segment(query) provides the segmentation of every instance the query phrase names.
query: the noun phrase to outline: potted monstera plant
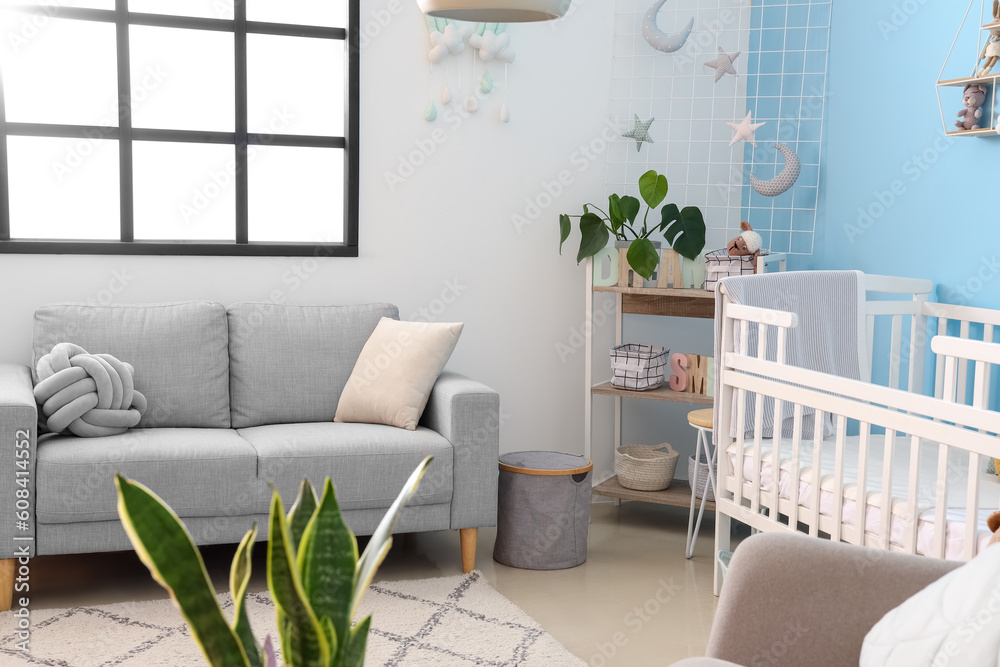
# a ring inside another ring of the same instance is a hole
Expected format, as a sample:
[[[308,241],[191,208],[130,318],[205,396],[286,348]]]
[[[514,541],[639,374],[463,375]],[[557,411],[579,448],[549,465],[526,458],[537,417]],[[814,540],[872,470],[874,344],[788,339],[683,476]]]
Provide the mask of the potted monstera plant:
[[[359,559],[356,539],[342,518],[331,479],[326,479],[320,499],[307,480],[302,483],[297,500],[287,515],[277,490],[272,493],[267,544],[267,583],[275,605],[284,665],[288,667],[363,667],[371,616],[352,624],[362,597],[391,546],[392,534],[401,512],[416,489],[432,458],[428,456],[414,471],[372,536]],[[224,616],[199,551],[177,515],[163,501],[145,486],[116,474],[119,517],[137,553],[157,582],[168,589],[209,665],[213,667],[273,667],[277,664],[271,636],[261,645],[252,633],[244,604],[250,576],[252,551],[257,535],[256,523],[246,534],[237,549],[231,568],[230,585],[234,605],[231,622]]]
[[[634,272],[647,280],[651,279],[660,261],[659,242],[650,239],[653,234],[660,233],[677,253],[691,260],[695,260],[704,248],[706,228],[702,212],[697,207],[689,206],[682,209],[672,203],[664,205],[659,211],[659,220],[654,210],[663,203],[669,190],[666,176],[650,169],[639,178],[638,185],[642,202],[631,196],[610,195],[606,211],[593,204],[586,204],[582,216],[560,214],[560,250],[571,234],[574,218],[579,220],[580,243],[577,255],[577,263],[595,255],[607,247],[613,237],[618,248],[627,248],[628,264]],[[646,206],[639,223],[639,216],[643,202]]]

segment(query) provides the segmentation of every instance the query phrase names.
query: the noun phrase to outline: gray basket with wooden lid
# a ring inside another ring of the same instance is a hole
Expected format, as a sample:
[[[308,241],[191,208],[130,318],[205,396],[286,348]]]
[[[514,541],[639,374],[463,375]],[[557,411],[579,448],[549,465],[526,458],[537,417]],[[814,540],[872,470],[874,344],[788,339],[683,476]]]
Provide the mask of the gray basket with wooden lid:
[[[583,456],[547,451],[527,451],[507,454],[500,457],[497,532],[493,559],[502,564],[523,569],[544,570],[566,569],[586,562],[592,488],[592,462]]]

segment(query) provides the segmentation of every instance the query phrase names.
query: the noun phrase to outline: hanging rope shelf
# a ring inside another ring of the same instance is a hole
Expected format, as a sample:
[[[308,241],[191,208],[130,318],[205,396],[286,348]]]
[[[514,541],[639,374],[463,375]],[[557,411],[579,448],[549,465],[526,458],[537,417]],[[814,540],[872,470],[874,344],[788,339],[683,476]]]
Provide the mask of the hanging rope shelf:
[[[997,112],[994,97],[1000,77],[1000,0],[993,0],[990,14],[986,0],[980,0],[981,10],[977,24],[978,42],[975,56],[965,47],[956,54],[956,48],[976,0],[971,0],[938,78],[937,93],[944,132],[950,136],[976,137],[997,136],[1000,116]],[[953,57],[962,59],[962,67],[971,66],[971,75],[959,78],[945,79],[945,72]],[[966,107],[952,115],[945,112],[942,94],[943,89],[950,103],[956,97],[950,90],[955,88],[962,89],[961,101]]]

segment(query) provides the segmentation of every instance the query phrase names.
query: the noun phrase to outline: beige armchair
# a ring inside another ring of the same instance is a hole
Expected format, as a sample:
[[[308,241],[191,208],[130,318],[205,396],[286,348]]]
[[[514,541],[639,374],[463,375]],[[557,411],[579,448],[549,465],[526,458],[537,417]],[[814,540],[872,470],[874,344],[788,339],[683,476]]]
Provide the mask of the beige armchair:
[[[705,658],[685,659],[672,667],[841,667],[858,664],[864,636],[885,613],[962,563],[887,552],[797,535],[763,533],[746,539],[736,550],[724,582]]]

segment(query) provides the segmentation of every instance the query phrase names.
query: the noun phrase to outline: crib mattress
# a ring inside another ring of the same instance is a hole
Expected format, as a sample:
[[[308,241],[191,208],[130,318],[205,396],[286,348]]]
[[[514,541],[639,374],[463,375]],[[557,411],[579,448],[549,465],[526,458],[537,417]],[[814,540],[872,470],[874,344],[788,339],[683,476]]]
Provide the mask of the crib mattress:
[[[964,556],[965,512],[968,482],[968,453],[952,448],[949,457],[945,544],[945,559],[962,560]],[[923,555],[933,555],[934,509],[939,445],[929,441],[921,441],[918,465],[918,500],[916,552]],[[909,437],[898,437],[893,453],[891,498],[890,545],[903,548],[910,527],[907,506],[911,447]],[[884,436],[872,435],[869,441],[866,478],[865,533],[877,539],[883,536],[881,522]],[[854,528],[857,515],[857,482],[859,475],[859,436],[848,436],[845,441],[843,468],[844,488],[841,519],[842,526]],[[991,536],[986,524],[986,518],[1000,507],[1000,479],[995,475],[979,472],[979,504],[977,538],[977,550],[984,548]],[[810,517],[814,502],[813,479],[813,441],[803,439],[800,445],[798,479],[798,503],[801,521]],[[834,485],[835,441],[827,438],[821,446],[819,507],[821,516],[834,517],[835,498]],[[787,439],[782,439],[779,450],[780,466],[778,493],[781,499],[790,500],[793,480],[792,443]],[[771,440],[764,439],[761,448],[760,476],[762,507],[769,505],[772,479]],[[744,452],[742,464],[745,496],[750,495],[754,468],[753,439],[742,442]],[[730,471],[735,469],[738,443],[733,443],[727,450]],[[736,484],[735,475],[729,475],[726,486],[731,490]]]

